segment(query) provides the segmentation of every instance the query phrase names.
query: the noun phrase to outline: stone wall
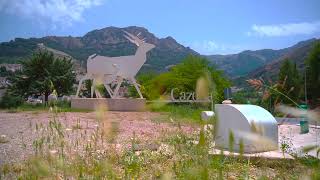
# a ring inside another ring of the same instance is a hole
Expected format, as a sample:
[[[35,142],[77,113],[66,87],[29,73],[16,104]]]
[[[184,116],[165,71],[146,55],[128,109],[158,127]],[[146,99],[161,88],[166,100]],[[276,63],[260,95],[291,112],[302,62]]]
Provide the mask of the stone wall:
[[[104,98],[72,98],[71,101],[71,107],[77,109],[95,110],[96,107],[101,104],[106,106],[108,110],[113,111],[145,111],[146,101],[145,99],[128,99],[124,98],[118,99]]]

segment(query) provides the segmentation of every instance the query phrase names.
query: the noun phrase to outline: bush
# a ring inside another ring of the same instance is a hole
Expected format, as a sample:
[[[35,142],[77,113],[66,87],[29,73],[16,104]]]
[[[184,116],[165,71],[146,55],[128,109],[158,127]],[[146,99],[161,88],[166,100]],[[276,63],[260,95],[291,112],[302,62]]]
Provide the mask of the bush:
[[[7,109],[11,108],[15,108],[19,106],[23,103],[24,99],[20,96],[10,95],[12,94],[6,93],[2,98],[0,102],[0,107],[3,108],[7,108]]]
[[[58,100],[56,104],[57,107],[62,108],[70,108],[71,106],[71,101],[65,100]]]
[[[197,88],[197,83],[200,78],[205,79],[205,84],[208,88],[207,91],[211,93],[218,102],[221,102],[223,99],[223,91],[225,88],[230,86],[230,82],[224,76],[222,72],[218,70],[211,66],[209,62],[205,58],[194,56],[189,56],[183,60],[182,63],[178,64],[172,68],[167,72],[158,75],[150,73],[146,74],[142,74],[137,77],[138,81],[141,85],[141,91],[144,96],[145,97],[150,100],[159,99],[161,95],[166,95],[170,94],[171,90],[175,88],[180,91],[189,92],[196,92]]]

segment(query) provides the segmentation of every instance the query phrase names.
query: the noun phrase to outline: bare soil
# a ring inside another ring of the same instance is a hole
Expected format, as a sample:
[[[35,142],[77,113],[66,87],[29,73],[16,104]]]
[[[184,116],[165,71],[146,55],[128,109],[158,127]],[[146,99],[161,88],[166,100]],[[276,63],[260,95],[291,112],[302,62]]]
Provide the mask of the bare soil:
[[[33,141],[39,137],[39,132],[35,132],[40,128],[48,125],[49,120],[53,118],[53,114],[46,112],[18,112],[16,113],[0,112],[0,135],[5,137],[6,141],[2,143],[0,141],[0,165],[6,163],[18,162],[27,158],[31,154],[33,153]],[[108,112],[106,115],[107,121],[110,121],[112,125],[116,126],[115,136],[113,142],[117,148],[125,148],[130,146],[132,138],[135,138],[138,143],[145,144],[151,144],[156,142],[161,138],[177,131],[179,128],[173,124],[156,122],[154,119],[160,115],[159,113],[145,112]],[[67,132],[67,136],[69,139],[78,138],[80,134],[87,134],[89,137],[99,125],[97,115],[95,112],[84,113],[74,112],[67,112],[65,113],[59,113],[57,119],[63,124],[63,129]],[[193,125],[182,125],[181,130],[187,133],[192,133],[198,128]],[[76,124],[80,122],[80,126]],[[85,142],[88,139],[84,139]]]
[[[161,139],[169,136],[180,130],[188,134],[198,133],[199,126],[188,124],[183,124],[180,128],[173,123],[165,123],[157,120],[161,115],[160,113],[146,112],[107,112],[105,115],[105,120],[115,127],[114,138],[111,143],[119,150],[130,147],[133,137],[138,144],[154,144],[161,141]],[[0,166],[5,163],[19,162],[25,159],[34,152],[34,148],[33,143],[35,139],[39,138],[39,132],[37,132],[37,128],[48,126],[48,122],[53,119],[53,113],[43,112],[20,112],[14,113],[0,112]],[[99,126],[97,115],[95,112],[84,113],[82,112],[67,112],[65,113],[59,113],[56,118],[62,123],[62,128],[66,133],[69,140],[77,139],[84,134],[89,138]],[[292,124],[283,124],[279,126],[279,145],[284,142],[290,146],[292,151],[297,151],[304,146],[320,144],[320,127],[311,127],[309,134],[300,134],[300,126]],[[316,152],[310,152],[310,155],[316,156]],[[86,138],[83,138],[83,141],[90,141]]]

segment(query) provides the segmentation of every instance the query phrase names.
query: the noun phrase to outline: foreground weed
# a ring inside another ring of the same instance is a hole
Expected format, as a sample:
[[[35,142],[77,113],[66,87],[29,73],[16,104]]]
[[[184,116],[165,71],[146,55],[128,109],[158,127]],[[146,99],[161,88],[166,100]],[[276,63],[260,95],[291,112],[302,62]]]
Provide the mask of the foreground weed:
[[[0,144],[8,143],[9,141],[6,135],[0,135]]]
[[[19,164],[7,165],[2,166],[0,176],[9,179],[125,179],[200,179],[259,179],[271,178],[280,179],[297,179],[307,172],[308,177],[315,179],[319,178],[319,160],[307,158],[294,160],[274,160],[258,158],[246,158],[242,156],[225,156],[222,150],[220,154],[210,154],[213,145],[214,131],[213,122],[203,123],[198,133],[190,134],[184,133],[179,122],[177,130],[173,135],[167,135],[161,140],[156,148],[146,148],[139,145],[146,143],[142,139],[138,139],[135,134],[132,135],[131,144],[126,148],[124,144],[120,149],[115,138],[119,130],[119,123],[109,119],[106,109],[108,107],[99,107],[96,111],[96,121],[97,125],[93,128],[88,125],[88,121],[80,122],[80,120],[76,120],[75,124],[68,127],[78,127],[76,128],[68,128],[60,121],[63,117],[63,113],[58,113],[59,109],[52,108],[50,111],[51,115],[48,124],[28,124],[36,134],[36,138],[33,143],[34,154],[24,162]],[[240,142],[239,149],[244,153],[244,146]],[[237,148],[236,144],[230,143],[230,149]],[[230,139],[234,139],[233,135],[230,135]],[[272,173],[266,173],[263,171],[271,171]]]

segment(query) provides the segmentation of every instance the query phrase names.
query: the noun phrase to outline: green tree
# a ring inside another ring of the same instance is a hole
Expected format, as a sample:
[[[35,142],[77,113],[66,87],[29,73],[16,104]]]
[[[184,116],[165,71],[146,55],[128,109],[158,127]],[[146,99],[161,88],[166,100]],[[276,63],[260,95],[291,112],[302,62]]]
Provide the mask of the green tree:
[[[154,83],[153,79],[157,77],[157,73],[151,71],[149,72],[142,73],[137,76],[137,81],[141,84],[140,89],[142,93],[146,98],[150,99],[154,99],[158,98],[159,94],[159,89],[154,89],[153,83]],[[129,91],[129,96],[134,97],[139,97],[139,95],[137,91],[133,85],[130,85],[128,89]]]
[[[278,83],[276,88],[283,93],[287,95],[294,100],[298,100],[300,96],[301,88],[301,79],[299,73],[297,69],[296,64],[293,64],[289,59],[285,59],[280,68],[280,71],[278,77]],[[288,103],[290,102],[287,99],[283,98],[280,96],[282,101]]]
[[[307,91],[308,99],[311,100],[312,105],[317,105],[319,101],[320,95],[320,43],[316,43],[313,48],[305,62],[306,66],[307,76]]]
[[[53,54],[47,51],[38,51],[28,60],[22,62],[22,71],[18,73],[10,79],[11,85],[8,90],[13,94],[19,95],[23,97],[27,97],[30,95],[45,95],[45,102],[48,102],[48,97],[53,90],[56,90],[58,96],[66,95],[70,93],[73,89],[72,87],[75,81],[75,75],[73,71],[73,65],[71,59],[59,58],[55,58]]]
[[[15,108],[22,104],[23,103],[23,99],[21,96],[13,95],[12,95],[9,93],[7,91],[1,99],[0,104],[0,108]]]

